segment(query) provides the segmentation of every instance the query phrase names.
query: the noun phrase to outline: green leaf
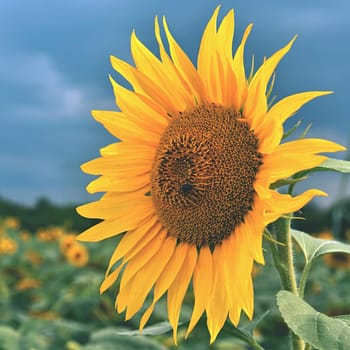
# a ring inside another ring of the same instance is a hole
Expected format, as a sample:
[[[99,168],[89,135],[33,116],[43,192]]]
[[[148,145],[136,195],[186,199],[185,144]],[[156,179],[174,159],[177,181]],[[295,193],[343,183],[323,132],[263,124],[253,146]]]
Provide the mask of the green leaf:
[[[254,349],[263,350],[263,346],[262,348],[256,341],[253,336],[253,331],[262,320],[269,314],[269,310],[263,314],[259,317],[258,317],[253,321],[249,323],[246,327],[237,327],[239,328],[234,327],[226,322],[224,326],[224,330],[225,330],[253,347]]]
[[[19,340],[19,349],[29,349],[42,350],[46,350],[50,348],[50,346],[47,338],[38,333],[28,333],[30,334],[21,335],[20,339]]]
[[[287,291],[280,291],[277,295],[277,303],[280,311],[286,323],[293,332],[317,349],[322,350],[345,350],[350,349],[350,328],[348,324],[339,318],[331,318],[317,311],[299,297]]]
[[[328,158],[322,163],[318,166],[313,168],[301,171],[297,173],[291,178],[296,179],[302,178],[313,172],[322,171],[336,171],[342,173],[350,173],[350,161],[343,160],[331,158]],[[292,186],[294,185],[293,183]]]
[[[276,189],[283,186],[290,185],[294,185],[303,180],[307,179],[307,177],[305,175],[304,177],[292,178],[279,180],[270,185],[271,190],[272,189]]]
[[[117,331],[118,336],[119,335],[126,335],[130,336],[141,335],[158,335],[166,333],[172,330],[172,328],[169,322],[165,321],[144,328],[141,334],[139,330],[127,330]],[[180,326],[183,323],[179,323]]]
[[[337,319],[339,319],[346,323],[350,328],[350,315],[339,315],[334,317]]]
[[[333,171],[331,170],[336,171],[344,173],[350,173],[350,161],[329,158],[325,161],[319,166],[315,168],[316,170]]]
[[[300,120],[295,124],[293,125],[291,129],[290,129],[286,132],[283,134],[282,139],[283,140],[288,137],[295,131],[297,130],[297,129],[301,124],[301,120]]]
[[[336,241],[332,240],[327,240],[313,237],[301,231],[296,230],[291,228],[291,233],[294,239],[298,244],[302,251],[305,257],[307,263],[312,262],[316,258],[324,254],[329,253],[343,253],[350,254],[350,245]]]
[[[113,328],[106,328],[92,333],[91,337],[91,341],[86,345],[88,346],[81,348],[84,350],[93,350],[97,349],[112,350],[132,350],[136,349],[149,350],[165,350],[165,347],[161,345],[153,339],[141,336],[130,336],[120,335],[120,330]]]
[[[311,123],[309,124],[308,125],[303,132],[300,137],[300,138],[304,138],[306,136],[312,125]]]
[[[254,330],[258,325],[270,312],[270,310],[268,310],[263,313],[263,314],[258,317],[255,317],[253,321],[252,321],[246,326],[242,328],[244,329],[250,333],[252,336]],[[241,328],[240,326],[239,328]]]
[[[19,344],[20,334],[15,330],[9,327],[5,326],[0,326],[0,341],[1,339],[0,346],[0,350],[9,350],[7,349],[15,350],[19,349]]]
[[[338,315],[334,317],[337,319],[339,319],[344,322],[349,326],[350,326],[350,315]]]

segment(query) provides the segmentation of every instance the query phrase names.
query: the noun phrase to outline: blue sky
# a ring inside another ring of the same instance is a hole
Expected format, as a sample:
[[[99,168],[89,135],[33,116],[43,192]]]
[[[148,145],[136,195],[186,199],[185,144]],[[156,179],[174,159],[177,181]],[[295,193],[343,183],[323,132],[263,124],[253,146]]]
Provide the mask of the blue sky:
[[[284,45],[297,33],[299,37],[292,50],[278,68],[274,93],[280,98],[292,93],[308,90],[333,90],[336,94],[319,99],[302,109],[294,120],[301,118],[305,124],[313,123],[310,136],[328,138],[347,145],[349,134],[349,102],[350,12],[350,4],[348,0],[327,1],[323,0],[295,1],[257,0],[217,1],[109,0],[92,1],[86,0],[34,1],[5,0],[0,2],[0,63],[1,105],[0,128],[0,196],[30,205],[43,195],[57,203],[79,203],[90,200],[91,196],[86,194],[85,187],[92,178],[80,172],[79,164],[98,156],[98,150],[114,140],[90,115],[90,109],[114,109],[114,99],[107,75],[112,72],[108,58],[112,54],[130,62],[129,44],[130,34],[133,29],[147,46],[156,51],[153,24],[155,15],[165,15],[175,37],[193,60],[195,60],[202,31],[217,4],[222,3],[221,15],[234,7],[236,20],[236,37],[239,41],[245,26],[253,21],[254,27],[247,45],[246,62],[254,52],[257,63]],[[328,204],[337,197],[340,176],[324,176],[312,178],[316,185],[330,193]]]

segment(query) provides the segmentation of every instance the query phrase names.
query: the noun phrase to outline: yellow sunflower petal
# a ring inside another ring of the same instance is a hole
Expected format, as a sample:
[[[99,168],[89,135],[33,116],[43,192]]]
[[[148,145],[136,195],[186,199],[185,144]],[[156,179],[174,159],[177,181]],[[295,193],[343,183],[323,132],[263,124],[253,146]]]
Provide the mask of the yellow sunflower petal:
[[[267,112],[267,104],[266,91],[267,85],[279,62],[290,49],[292,45],[296,38],[295,36],[286,46],[275,53],[263,63],[253,77],[253,78],[249,85],[247,98],[244,105],[244,114],[246,118],[250,121],[252,130],[256,130],[263,124],[266,112]]]
[[[156,254],[164,243],[166,236],[166,232],[158,226],[157,230],[157,234],[145,247],[145,248],[140,251],[130,259],[124,271],[123,276],[120,283],[120,289],[123,289],[124,287],[129,281],[140,269],[142,267]]]
[[[98,211],[102,214],[107,214],[108,218],[108,213],[111,209],[117,209],[125,206],[129,207],[133,205],[130,203],[137,202],[144,199],[146,191],[142,189],[136,191],[130,192],[109,192],[103,195],[100,200],[81,205],[77,209],[81,214],[89,217],[93,215]],[[148,202],[150,198],[145,198],[145,201]],[[114,217],[115,215],[115,210],[114,211]]]
[[[164,242],[160,248],[157,252],[136,274],[135,278],[133,282],[133,292],[130,296],[126,313],[126,320],[130,319],[142,306],[144,302],[146,297],[151,289],[153,285],[158,278],[161,273],[169,260],[175,248],[176,244],[176,240],[172,237],[168,237]]]
[[[153,205],[151,201],[147,203],[141,203],[141,201],[136,203],[132,211],[128,208],[124,209],[124,211],[119,212],[117,217],[100,223],[88,229],[82,233],[77,237],[78,240],[96,242],[119,234],[126,231],[134,229],[137,227],[153,215],[154,211]],[[135,216],[133,211],[137,211],[140,215]],[[98,213],[92,217],[99,217]],[[79,208],[77,210],[79,213]]]
[[[301,139],[284,143],[278,146],[278,152],[286,154],[295,153],[302,154],[301,152],[308,154],[315,154],[323,152],[334,152],[343,151],[347,148],[329,140],[313,138],[309,138],[307,139]]]
[[[238,251],[239,247],[237,246],[236,241],[235,234],[233,234],[225,240],[224,240],[222,244],[223,264],[223,272],[225,281],[225,285],[227,289],[227,298],[229,302],[229,309],[232,315],[231,314],[230,318],[234,325],[238,325],[241,308],[240,305],[237,301],[239,300],[239,290],[237,287],[237,272],[235,266],[236,258],[238,255]]]
[[[198,54],[197,63],[198,71],[201,77],[204,84],[206,95],[211,102],[216,96],[216,88],[220,86],[220,84],[217,80],[219,77],[213,74],[213,69],[217,68],[216,67],[215,56],[215,46],[216,30],[217,18],[220,7],[219,5],[215,10],[206,27],[203,33]]]
[[[103,157],[97,158],[88,162],[83,164],[80,168],[85,172],[94,175],[103,175],[114,174],[116,177],[120,174],[130,173],[134,175],[132,176],[142,175],[150,172],[151,168],[149,162],[147,162],[145,158],[140,155],[139,159],[132,159],[125,157],[122,160],[120,156]],[[151,156],[147,152],[146,157]]]
[[[236,86],[237,90],[234,97],[234,103],[233,105],[236,110],[240,110],[246,98],[247,94],[247,87],[248,87],[244,64],[244,53],[245,45],[252,28],[252,23],[245,30],[242,39],[241,43],[237,49],[232,62],[232,67],[237,80]]]
[[[174,343],[177,344],[177,330],[180,313],[180,309],[186,292],[192,276],[196,264],[197,258],[197,251],[195,246],[190,246],[184,262],[169,289],[167,298],[168,314],[169,321],[173,329],[173,333]]]
[[[89,193],[93,193],[111,191],[115,191],[119,192],[124,191],[126,192],[138,190],[150,184],[150,178],[149,174],[145,174],[132,177],[128,176],[120,177],[116,178],[112,176],[104,176],[106,175],[101,176],[95,180],[94,180],[87,186],[87,190]]]
[[[179,244],[175,249],[173,254],[160,276],[156,282],[154,290],[153,302],[150,306],[145,312],[141,319],[140,324],[140,330],[142,330],[152,313],[155,305],[157,301],[161,298],[171,285],[175,279],[179,272],[184,262],[188,252],[189,248],[188,244]]]
[[[207,318],[207,325],[210,335],[210,343],[214,342],[219,332],[222,328],[226,320],[229,308],[228,296],[226,290],[226,286],[223,265],[224,257],[224,253],[221,245],[215,247],[213,254],[213,274],[212,291],[211,296],[208,302],[206,310]]]
[[[270,183],[280,179],[286,178],[294,174],[299,171],[309,169],[318,166],[328,158],[325,156],[316,155],[314,154],[325,152],[336,152],[346,150],[346,148],[336,143],[322,139],[313,139],[301,139],[281,144],[270,154],[264,156],[263,163],[260,170],[261,174],[268,174]]]
[[[123,289],[120,289],[115,301],[115,308],[119,314],[120,313],[123,312],[127,307],[130,294],[132,293],[133,284],[134,278],[135,280],[135,275],[131,277],[131,278],[128,282],[124,287]]]
[[[113,253],[110,259],[109,264],[106,271],[106,277],[108,274],[112,267],[123,257],[127,254],[127,258],[123,259],[123,263],[126,263],[128,261],[152,239],[158,233],[157,229],[154,225],[158,222],[158,218],[156,216],[152,216],[150,219],[135,229],[127,232],[120,241]]]
[[[128,63],[122,60],[117,57],[111,55],[110,60],[112,67],[130,83],[136,93],[144,93],[144,92],[137,78],[140,74],[136,68]]]
[[[117,216],[121,216],[125,215],[129,211],[137,207],[142,210],[145,211],[149,210],[150,212],[153,208],[152,203],[152,199],[148,196],[141,195],[138,191],[134,197],[133,194],[122,196],[117,199],[112,200],[108,199],[103,199],[80,206],[76,209],[80,215],[90,218],[112,219]],[[116,211],[119,213],[116,215]]]
[[[224,55],[229,58],[232,58],[232,49],[234,30],[234,11],[232,8],[224,17],[217,31],[216,42],[216,48],[219,53]]]
[[[334,92],[328,91],[307,91],[309,92],[304,92],[291,95],[282,99],[272,106],[270,110],[268,111],[267,118],[274,119],[278,121],[282,124],[290,117],[300,109],[303,105],[316,98],[322,96],[333,93]]]
[[[291,213],[301,208],[309,202],[313,197],[318,196],[328,196],[325,192],[315,189],[310,189],[301,194],[297,196],[293,197],[287,194],[281,194],[271,190],[271,197],[266,204],[268,211],[265,215],[265,223],[266,225],[278,219],[281,215]]]
[[[165,67],[154,54],[149,51],[136,36],[135,32],[133,32],[131,38],[131,50],[134,61],[138,69],[147,76],[152,79],[162,93],[178,110],[185,110],[187,103],[185,102],[190,100],[190,97],[176,74]],[[171,81],[171,86],[167,83]]]
[[[116,308],[119,313],[123,312],[126,308],[130,306],[130,295],[131,295],[130,291],[134,289],[133,284],[136,278],[137,273],[144,265],[148,263],[153,256],[159,251],[165,240],[166,236],[165,232],[161,231],[156,239],[153,239],[146,247],[146,252],[142,252],[138,254],[130,260],[123,271],[123,275],[120,281],[120,289],[117,297],[116,304]]]
[[[195,99],[193,99],[193,93],[196,97],[196,92],[189,86],[186,80],[181,74],[165,50],[163,42],[161,37],[159,25],[157,16],[155,19],[155,34],[157,42],[158,42],[161,59],[164,65],[166,65],[166,70],[171,72],[174,80],[175,77],[178,81],[178,84],[182,86],[182,90],[185,90],[183,97],[185,101],[187,108],[191,108],[195,103]]]
[[[203,313],[208,303],[211,292],[211,288],[213,284],[213,278],[212,269],[213,271],[212,255],[209,247],[204,247],[200,249],[197,263],[194,271],[193,282],[193,290],[195,298],[194,308],[193,310],[191,319],[186,333],[187,338],[189,334],[195,326]]]
[[[158,234],[159,230],[154,225],[154,220],[149,220],[148,222],[141,225],[142,230],[137,229],[130,232],[127,232],[115,250],[111,258],[107,269],[105,274],[105,278],[102,283],[100,287],[100,292],[102,293],[112,285],[116,280],[125,264],[129,261],[141,250]],[[137,236],[138,241],[133,245],[131,245],[122,250],[126,245],[121,243],[125,242],[125,238],[129,238],[133,233],[137,233],[138,237]],[[123,260],[117,268],[110,273],[110,271],[113,267],[122,257],[124,256]]]
[[[305,155],[296,153],[294,154],[276,154],[274,153],[264,159],[264,167],[260,170],[270,172],[270,184],[278,180],[287,178],[301,170],[310,169],[319,165],[328,158],[326,156],[312,155]]]
[[[159,135],[165,128],[167,124],[167,121],[165,117],[161,118],[162,122],[157,123],[155,118],[148,118],[143,115],[143,118],[136,118],[133,114],[129,113],[106,111],[92,111],[93,117],[99,122],[114,136],[124,141],[135,142],[139,143],[140,142],[150,143],[152,145],[157,145],[157,141],[159,140]],[[149,123],[151,119],[153,123]],[[144,109],[142,114],[145,114]]]
[[[250,265],[247,265],[250,267],[250,271],[248,276],[245,281],[245,284],[243,290],[242,296],[243,300],[242,307],[249,320],[253,320],[254,308],[254,294],[253,283],[251,275],[253,266],[252,261],[250,261]]]
[[[254,305],[253,303],[254,299],[253,291],[251,287],[251,276],[253,265],[253,257],[249,253],[249,248],[247,238],[243,231],[242,233],[243,227],[242,226],[235,232],[237,249],[236,248],[237,255],[235,260],[236,268],[236,287],[239,290],[240,304],[242,308],[246,314],[250,319],[252,318]]]
[[[204,102],[203,89],[203,84],[201,80],[197,71],[188,57],[177,43],[169,30],[167,23],[165,18],[163,16],[163,24],[165,32],[169,45],[170,53],[174,63],[184,79],[187,83],[191,90],[195,99],[199,103]]]
[[[129,90],[125,88],[119,84],[110,76],[110,80],[116,97],[116,103],[122,111],[126,111],[129,113],[135,113],[142,115],[142,107],[145,106],[147,112],[147,107],[154,109],[157,113],[155,113],[155,119],[161,122],[166,115],[163,111],[170,112],[170,111],[174,112],[178,110],[168,96],[164,95],[162,91],[156,86],[154,82],[147,77],[140,73],[138,78],[144,89],[147,90],[148,98],[142,95],[135,92]]]
[[[217,52],[216,57],[216,65],[215,63],[216,71],[214,74],[218,74],[219,87],[216,90],[216,101],[226,107],[232,108],[234,104],[234,98],[237,88],[237,84],[236,77],[232,69],[232,45],[234,29],[234,13],[232,9],[223,19],[218,29],[216,39],[216,48]]]
[[[120,265],[107,276],[105,278],[101,284],[100,287],[100,292],[101,294],[105,292],[106,290],[110,288],[112,284],[116,281],[122,269],[123,265]]]
[[[246,216],[244,225],[242,223],[242,232],[245,236],[249,252],[256,262],[261,263],[259,264],[264,264],[264,258],[262,248],[263,224],[262,226],[263,208],[255,204],[253,210]]]

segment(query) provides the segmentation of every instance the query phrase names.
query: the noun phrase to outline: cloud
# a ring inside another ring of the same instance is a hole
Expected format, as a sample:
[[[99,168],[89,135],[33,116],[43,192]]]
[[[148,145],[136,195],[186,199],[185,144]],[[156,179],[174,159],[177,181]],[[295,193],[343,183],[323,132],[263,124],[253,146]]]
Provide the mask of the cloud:
[[[12,118],[15,116],[20,119],[29,117],[34,121],[40,119],[48,120],[58,118],[77,118],[81,116],[89,102],[89,91],[81,86],[69,82],[62,72],[58,70],[53,59],[46,54],[42,53],[30,53],[17,53],[10,57],[2,57],[0,64],[0,76],[3,83],[8,89],[7,94],[12,96],[17,102],[7,106],[7,112],[4,117]]]

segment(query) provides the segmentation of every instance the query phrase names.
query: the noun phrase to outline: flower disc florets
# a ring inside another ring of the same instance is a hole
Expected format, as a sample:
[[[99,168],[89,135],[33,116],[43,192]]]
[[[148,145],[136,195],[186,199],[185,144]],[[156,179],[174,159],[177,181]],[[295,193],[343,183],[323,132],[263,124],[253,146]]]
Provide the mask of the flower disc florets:
[[[244,221],[245,216],[252,207],[255,194],[253,185],[259,167],[262,163],[262,158],[258,150],[258,140],[240,113],[214,104],[197,106],[193,109],[181,113],[172,120],[161,137],[152,169],[151,181],[152,185],[151,193],[155,207],[160,219],[170,235],[176,237],[179,242],[185,242],[198,247],[207,246],[214,247],[231,234],[236,226]]]

